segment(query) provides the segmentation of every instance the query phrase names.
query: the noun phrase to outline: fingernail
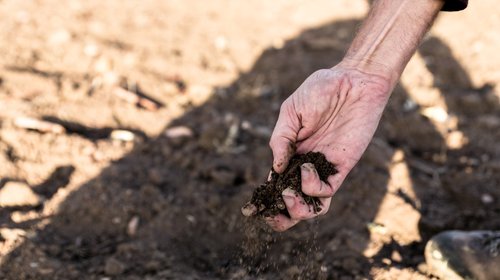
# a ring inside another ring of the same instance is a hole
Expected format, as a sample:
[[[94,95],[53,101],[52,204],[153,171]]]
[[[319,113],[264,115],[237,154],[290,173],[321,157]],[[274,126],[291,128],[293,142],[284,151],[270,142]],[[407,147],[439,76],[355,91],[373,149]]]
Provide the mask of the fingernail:
[[[295,198],[296,192],[293,190],[289,188],[286,188],[282,193],[283,200],[284,200],[287,207],[293,207],[295,203]]]
[[[287,188],[283,190],[282,193],[283,196],[296,197],[296,191],[290,188]]]
[[[313,164],[308,162],[303,164],[300,167],[303,171],[311,173],[312,172],[314,172],[314,168],[315,169]]]
[[[305,163],[301,165],[302,176],[311,176],[315,170],[314,165],[311,163]]]

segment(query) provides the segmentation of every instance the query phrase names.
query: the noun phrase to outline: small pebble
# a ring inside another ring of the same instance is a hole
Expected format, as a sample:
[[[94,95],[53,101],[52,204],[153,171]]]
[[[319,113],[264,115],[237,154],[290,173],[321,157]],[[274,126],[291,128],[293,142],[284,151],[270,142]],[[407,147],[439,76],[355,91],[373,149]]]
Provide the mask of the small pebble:
[[[125,265],[121,262],[112,257],[108,259],[107,258],[104,269],[106,275],[112,276],[116,276],[122,274],[125,270]]]
[[[196,224],[196,218],[192,215],[186,215],[186,218],[189,222],[194,224],[195,222]]]
[[[65,128],[62,126],[58,124],[32,118],[26,117],[19,117],[14,120],[14,125],[20,128],[31,130],[34,130],[39,132],[60,134],[65,132]]]
[[[436,122],[443,123],[449,118],[448,114],[443,108],[439,107],[430,107],[423,109],[421,112],[421,114],[432,120]]]
[[[173,127],[166,129],[164,133],[166,137],[171,138],[175,138],[187,137],[191,137],[193,136],[193,132],[189,127],[185,126],[176,126],[174,127]]]
[[[130,236],[134,236],[136,235],[139,224],[139,220],[140,221],[138,216],[133,216],[129,222],[127,226],[127,234]]]
[[[481,199],[481,201],[485,204],[491,204],[494,200],[493,196],[492,196],[489,194],[482,194]]]
[[[112,139],[121,141],[126,142],[130,142],[134,140],[135,138],[135,134],[127,130],[113,130],[111,133],[110,138]]]
[[[26,236],[26,231],[19,229],[0,228],[0,237],[4,239],[5,240],[9,240],[13,241],[18,239],[20,237]]]
[[[36,194],[28,185],[22,182],[15,182],[7,182],[0,191],[0,207],[5,207],[28,206],[36,206],[41,205],[42,201],[41,197]]]

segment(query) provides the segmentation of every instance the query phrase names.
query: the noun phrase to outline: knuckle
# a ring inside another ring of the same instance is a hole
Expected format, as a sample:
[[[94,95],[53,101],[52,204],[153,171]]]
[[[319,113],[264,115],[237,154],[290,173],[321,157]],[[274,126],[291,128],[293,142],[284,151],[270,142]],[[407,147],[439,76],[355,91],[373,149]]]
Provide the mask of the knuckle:
[[[287,98],[287,99],[283,101],[280,107],[280,112],[282,112],[287,111],[290,106],[290,102],[291,102],[289,98]]]
[[[310,213],[308,209],[301,209],[301,210],[290,213],[291,217],[296,220],[304,220],[312,218],[312,214]]]
[[[316,183],[315,181],[307,180],[308,181],[303,181],[302,186],[302,191],[306,194],[310,196],[314,196],[321,195],[320,191],[320,186],[317,181]]]
[[[327,68],[323,69],[319,69],[314,72],[313,71],[312,77],[323,78],[330,76],[332,73],[333,72],[329,69],[325,69]]]
[[[269,143],[268,143],[270,148],[273,149],[275,145],[276,140],[275,139],[274,135],[272,135],[270,139]]]
[[[307,188],[309,189],[313,189],[317,187],[317,188],[321,187],[317,184],[320,183],[312,176],[301,176],[301,180],[302,186]]]
[[[296,214],[292,216],[293,219],[298,220],[304,220],[308,219],[308,216],[302,213],[298,213],[300,214]]]
[[[273,134],[270,139],[269,143],[269,147],[275,152],[279,152],[278,153],[282,152],[283,148],[283,142],[284,142],[283,138],[279,135],[273,133]]]

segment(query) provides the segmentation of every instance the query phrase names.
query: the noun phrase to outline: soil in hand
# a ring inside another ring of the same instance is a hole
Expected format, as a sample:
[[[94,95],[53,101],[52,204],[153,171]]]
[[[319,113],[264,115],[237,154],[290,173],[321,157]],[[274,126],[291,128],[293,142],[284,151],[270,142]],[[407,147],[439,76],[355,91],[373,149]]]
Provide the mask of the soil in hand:
[[[335,166],[327,160],[323,154],[318,152],[310,152],[306,154],[295,154],[290,161],[288,166],[284,172],[280,174],[272,170],[270,180],[259,186],[253,193],[251,200],[243,207],[242,211],[246,216],[257,215],[266,217],[273,216],[280,214],[289,215],[282,197],[282,193],[286,188],[290,188],[297,192],[298,195],[301,195],[306,203],[313,206],[313,211],[317,212],[321,211],[322,204],[318,198],[309,196],[303,193],[301,189],[301,165],[305,163],[313,163],[321,180],[326,182],[328,177],[337,173]]]

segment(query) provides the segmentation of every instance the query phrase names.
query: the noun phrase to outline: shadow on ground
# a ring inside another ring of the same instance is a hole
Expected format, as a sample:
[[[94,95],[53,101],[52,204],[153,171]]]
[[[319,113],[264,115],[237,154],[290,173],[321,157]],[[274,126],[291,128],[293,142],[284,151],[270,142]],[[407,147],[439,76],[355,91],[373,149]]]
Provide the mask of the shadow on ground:
[[[396,89],[375,140],[364,157],[334,199],[330,213],[317,221],[305,222],[284,234],[269,233],[257,223],[248,222],[240,215],[239,207],[250,197],[252,189],[266,177],[271,163],[270,152],[267,143],[281,103],[309,74],[320,68],[330,67],[340,60],[360,22],[348,19],[306,31],[286,43],[282,49],[267,49],[251,69],[229,87],[217,89],[210,101],[189,111],[170,125],[190,127],[195,133],[192,137],[172,139],[162,135],[136,145],[133,151],[102,171],[100,175],[84,184],[63,202],[57,215],[10,254],[1,266],[1,277],[11,279],[95,279],[108,275],[128,279],[208,279],[215,278],[250,279],[261,277],[272,279],[311,278],[328,279],[366,277],[371,278],[372,268],[387,267],[388,258],[394,267],[407,268],[419,275],[424,242],[434,233],[451,228],[473,229],[480,228],[500,229],[499,204],[483,204],[480,197],[487,192],[497,201],[500,197],[498,167],[491,163],[500,156],[498,125],[484,120],[484,116],[498,117],[499,105],[489,87],[473,88],[466,72],[453,57],[448,47],[437,37],[428,38],[419,50],[427,62],[427,68],[434,77],[434,89],[442,94],[450,116],[457,120],[455,131],[460,131],[470,140],[468,144],[453,150],[447,148],[445,136],[451,132],[448,124],[441,127],[422,115],[419,105],[401,86]],[[381,211],[391,212],[406,209],[420,218],[419,229],[411,233],[412,237],[398,236],[406,225],[382,225],[374,223]],[[389,183],[391,168],[400,163],[408,166],[412,180],[410,186]],[[138,216],[139,225],[137,231],[129,228],[129,221]],[[379,208],[388,199],[394,201],[395,208]],[[429,99],[429,106],[439,105],[440,101]],[[382,234],[373,228],[385,229],[388,233]],[[367,254],[371,246],[379,248]],[[400,258],[394,258],[394,250],[400,254]]]

